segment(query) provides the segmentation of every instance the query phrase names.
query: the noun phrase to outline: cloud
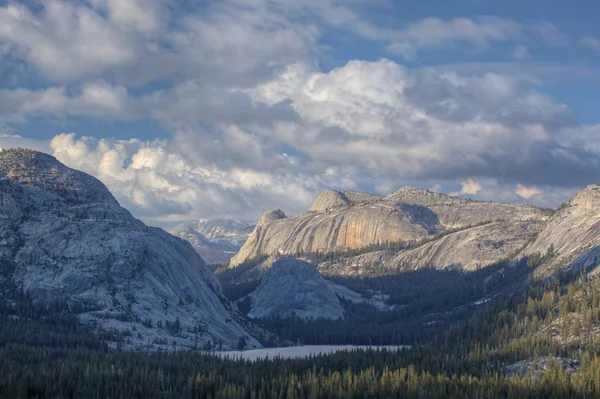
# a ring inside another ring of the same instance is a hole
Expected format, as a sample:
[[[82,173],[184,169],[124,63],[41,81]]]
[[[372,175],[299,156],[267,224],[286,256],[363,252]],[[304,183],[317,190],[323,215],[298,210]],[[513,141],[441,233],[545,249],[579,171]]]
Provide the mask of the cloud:
[[[570,42],[569,37],[565,34],[559,30],[559,28],[549,21],[541,20],[527,26],[527,30],[531,32],[539,37],[547,43],[552,45],[561,46],[567,46]]]
[[[461,188],[460,193],[463,194],[476,195],[481,191],[483,190],[483,186],[473,178],[469,178],[461,183]]]
[[[564,130],[576,125],[569,108],[538,92],[531,81],[517,77],[492,74],[469,76],[426,69],[409,69],[386,59],[375,62],[352,61],[327,73],[311,73],[302,84],[293,85],[298,90],[290,92],[285,100],[279,95],[270,97],[264,90],[254,100],[272,103],[276,100],[287,101],[299,117],[298,121],[276,123],[274,129],[254,131],[258,135],[281,141],[304,155],[305,159],[333,164],[347,165],[351,163],[369,173],[380,176],[394,176],[406,179],[466,179],[475,169],[480,177],[495,177],[509,181],[523,174],[529,184],[543,177],[545,184],[574,184],[560,169],[564,167],[584,172],[586,180],[597,170],[596,155],[576,146],[565,146],[559,142]],[[534,173],[541,165],[552,168],[557,174]]]
[[[268,79],[293,62],[312,59],[320,50],[317,39],[321,32],[315,25],[296,20],[281,10],[277,2],[264,1],[246,2],[234,0],[204,4],[200,10],[194,9],[195,5],[190,3],[191,11],[161,0],[133,1],[107,0],[92,0],[88,3],[59,0],[47,0],[35,8],[12,3],[0,8],[0,40],[8,46],[3,52],[6,59],[24,59],[43,76],[59,82],[81,81],[86,78],[98,78],[109,73],[117,80],[137,85],[168,76],[183,76],[190,79],[200,79],[221,85],[246,86]],[[173,21],[171,7],[177,10],[179,18]]]
[[[419,48],[437,47],[452,45],[458,43],[466,43],[481,49],[488,47],[491,42],[498,41],[512,41],[520,38],[522,29],[519,23],[509,19],[490,17],[480,17],[476,19],[464,18],[457,18],[445,21],[437,18],[427,18],[411,24],[400,30],[388,31],[372,28],[372,36],[391,41],[387,47],[389,51],[403,56],[408,59],[415,58]]]
[[[580,44],[585,47],[593,50],[600,51],[600,39],[594,37],[588,36],[587,36],[580,39]]]
[[[23,57],[45,75],[60,80],[68,80],[88,74],[103,71],[132,62],[136,57],[136,44],[133,38],[122,34],[119,28],[87,6],[74,4],[58,0],[49,0],[44,2],[42,12],[36,13],[26,6],[12,3],[0,9],[0,37],[5,39],[10,45],[15,56]]]
[[[263,212],[274,207],[280,207],[292,212],[304,210],[316,195],[325,185],[318,181],[320,177],[295,176],[276,170],[267,173],[235,166],[228,169],[222,169],[209,164],[201,165],[188,159],[167,141],[112,140],[83,137],[78,138],[73,134],[59,134],[50,141],[51,152],[63,163],[96,176],[105,183],[118,200],[135,215],[151,223],[166,223],[204,217],[236,217],[253,220],[258,219]]]
[[[121,86],[109,84],[101,80],[86,83],[76,90],[69,90],[64,86],[56,86],[38,90],[16,89],[0,89],[0,119],[6,122],[22,122],[31,116],[51,116],[55,118],[60,118],[66,116],[80,116],[121,119],[131,119],[137,116],[134,101],[129,97],[127,89]]]
[[[599,81],[597,68],[524,62],[540,42],[562,46],[570,39],[549,21],[522,22],[500,17],[430,18],[394,24],[375,23],[363,9],[374,2],[327,0],[232,0],[180,3],[161,0],[89,0],[85,2],[50,0],[38,3],[9,4],[0,7],[0,72],[8,77],[0,93],[0,129],[11,134],[35,120],[99,119],[110,121],[154,120],[172,136],[165,141],[115,140],[87,137],[84,128],[78,128],[78,136],[65,133],[38,147],[49,150],[67,164],[98,176],[133,213],[156,223],[198,217],[229,216],[254,218],[269,207],[282,207],[288,214],[304,210],[322,188],[373,190],[385,195],[405,184],[455,189],[463,182],[463,193],[483,198],[522,201],[514,186],[537,187],[542,191],[530,197],[537,203],[552,203],[552,192],[565,192],[594,180],[600,171],[597,125],[580,125],[570,108],[548,95],[537,85],[549,81]],[[365,40],[411,60],[428,54],[427,50],[447,49],[454,55],[466,49],[470,56],[486,51],[523,62],[453,64],[428,67],[409,67],[387,59],[338,61],[333,38],[350,42]],[[593,37],[580,42],[593,48]],[[136,137],[139,132],[127,132],[121,136]],[[17,143],[20,138],[6,137],[1,139]]]
[[[542,193],[542,191],[538,188],[534,186],[528,187],[521,184],[517,184],[515,192],[516,192],[516,194],[526,199],[530,199],[533,197]]]

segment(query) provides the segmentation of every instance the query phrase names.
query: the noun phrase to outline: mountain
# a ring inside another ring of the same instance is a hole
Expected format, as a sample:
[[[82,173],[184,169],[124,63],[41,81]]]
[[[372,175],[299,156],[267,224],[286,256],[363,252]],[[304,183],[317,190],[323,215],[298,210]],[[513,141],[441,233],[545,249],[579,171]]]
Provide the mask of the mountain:
[[[283,317],[296,316],[303,319],[314,318],[327,318],[334,319],[343,318],[344,310],[334,290],[317,270],[314,266],[309,263],[292,258],[281,258],[275,262],[263,277],[260,285],[251,295],[251,309],[248,315],[253,318],[265,318],[274,316]]]
[[[0,260],[2,265],[3,287],[14,287],[13,291],[25,291],[40,307],[60,302],[78,315],[80,321],[99,330],[115,330],[125,337],[124,348],[143,349],[222,346],[226,348],[234,347],[242,336],[249,347],[261,346],[244,328],[242,320],[223,296],[220,284],[190,244],[159,229],[146,226],[121,207],[104,185],[96,179],[82,172],[68,168],[48,154],[21,149],[0,151]],[[0,296],[10,303],[11,292],[7,289]]]
[[[551,217],[533,241],[523,251],[523,255],[548,254],[552,258],[536,271],[537,277],[547,277],[561,271],[585,269],[589,272],[597,272],[597,267],[600,260],[600,185],[590,185],[579,192],[569,201],[561,206]]]
[[[269,211],[261,220],[240,250],[231,260],[230,265],[235,266],[267,255],[304,255],[314,253],[331,253],[352,250],[363,252],[358,259],[346,259],[342,265],[326,265],[337,274],[359,274],[363,268],[373,266],[390,269],[433,267],[441,268],[456,267],[472,269],[492,263],[519,249],[536,235],[549,215],[548,211],[533,206],[466,200],[412,187],[405,187],[384,198],[366,193],[325,191],[314,201],[308,212],[287,218],[281,211]],[[408,250],[378,251],[375,247],[386,248],[385,243],[410,243]]]
[[[175,230],[172,234],[189,242],[194,248],[208,264],[227,264],[232,256],[237,253],[248,237],[254,228],[254,226],[240,221],[228,219],[199,219],[199,220],[186,223],[180,228]]]

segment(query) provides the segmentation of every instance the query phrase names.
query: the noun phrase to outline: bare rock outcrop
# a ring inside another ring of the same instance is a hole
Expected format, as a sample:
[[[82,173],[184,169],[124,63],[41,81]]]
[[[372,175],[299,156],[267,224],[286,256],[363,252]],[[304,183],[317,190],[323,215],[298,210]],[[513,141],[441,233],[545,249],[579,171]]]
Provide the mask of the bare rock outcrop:
[[[266,224],[260,222],[241,249],[230,261],[230,265],[234,266],[256,257],[275,254],[286,255],[319,251],[324,252],[350,248],[360,248],[377,242],[396,241],[407,241],[429,236],[443,229],[435,213],[423,206],[398,203],[372,202],[370,203],[343,207],[320,212],[310,212],[282,219],[274,220]]]
[[[510,255],[522,248],[543,226],[543,221],[526,220],[522,221],[495,222],[470,228],[446,235],[438,239],[426,243],[416,248],[397,252],[388,250],[372,252],[334,261],[324,262],[318,265],[318,269],[325,275],[358,275],[384,273],[413,270],[428,267],[440,269],[447,269],[458,268],[469,271],[484,267]]]
[[[494,262],[522,245],[534,236],[541,227],[541,223],[550,213],[537,207],[513,204],[485,202],[462,199],[412,187],[404,187],[385,198],[353,192],[324,191],[315,201],[309,212],[283,219],[272,220],[267,224],[259,224],[241,249],[231,260],[230,265],[235,266],[253,258],[271,255],[297,255],[314,252],[329,252],[366,247],[373,244],[426,239],[450,229],[468,229],[467,233],[455,233],[436,242],[425,245],[420,248],[382,259],[382,254],[361,256],[361,262],[385,262],[388,268],[409,267],[416,268],[431,265],[438,267],[460,266],[469,269]]]

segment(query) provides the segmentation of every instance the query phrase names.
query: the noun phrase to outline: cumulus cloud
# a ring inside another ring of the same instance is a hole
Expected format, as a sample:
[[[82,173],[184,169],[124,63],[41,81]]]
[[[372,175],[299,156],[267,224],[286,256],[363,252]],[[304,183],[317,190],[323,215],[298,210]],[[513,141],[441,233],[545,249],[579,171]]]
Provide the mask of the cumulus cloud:
[[[59,134],[50,141],[51,152],[63,163],[94,175],[106,184],[120,202],[138,216],[155,223],[188,220],[192,218],[226,216],[254,220],[271,207],[282,207],[291,212],[301,211],[310,203],[318,190],[324,186],[317,177],[293,176],[277,171],[269,173],[236,167],[221,169],[211,165],[198,166],[176,150],[168,141],[112,140],[83,137],[78,138],[73,134]]]
[[[460,193],[462,194],[477,195],[483,188],[483,186],[473,178],[469,178],[461,183],[461,188]]]
[[[0,39],[7,47],[0,53],[6,59],[23,58],[42,75],[61,82],[98,77],[109,72],[118,80],[139,84],[163,77],[176,75],[194,79],[200,78],[217,84],[249,86],[258,81],[268,79],[291,63],[314,58],[321,47],[316,42],[320,32],[316,26],[300,21],[281,11],[278,2],[263,1],[247,2],[232,0],[204,4],[201,10],[194,10],[195,5],[190,3],[191,10],[179,10],[177,22],[172,20],[171,4],[163,0],[131,1],[109,0],[92,0],[88,3],[62,0],[48,0],[35,7],[10,3],[0,9]]]
[[[534,186],[528,187],[521,184],[517,184],[515,192],[520,196],[526,199],[530,199],[535,196],[541,194],[542,191],[538,188]]]
[[[308,159],[334,164],[353,165],[378,176],[394,176],[406,179],[466,179],[476,170],[479,177],[495,177],[508,180],[524,175],[528,184],[543,176],[545,184],[574,184],[560,169],[566,167],[583,171],[582,181],[597,171],[596,155],[576,145],[565,145],[558,141],[563,131],[575,125],[569,108],[538,92],[531,81],[517,77],[494,74],[467,75],[424,69],[413,70],[386,59],[375,62],[353,61],[327,73],[312,73],[284,99],[299,117],[299,121],[282,121],[267,131],[257,130],[257,134],[272,137],[298,150]],[[259,91],[254,100],[270,103],[284,100],[279,94],[269,97],[269,91]],[[540,169],[541,164],[558,174],[548,173],[548,169]]]

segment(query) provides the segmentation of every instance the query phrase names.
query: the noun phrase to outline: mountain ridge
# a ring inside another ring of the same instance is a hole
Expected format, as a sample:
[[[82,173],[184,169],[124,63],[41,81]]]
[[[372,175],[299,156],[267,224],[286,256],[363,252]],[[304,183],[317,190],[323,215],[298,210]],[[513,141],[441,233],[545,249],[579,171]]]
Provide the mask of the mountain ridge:
[[[518,240],[511,240],[506,234],[497,241],[511,241],[504,251],[495,251],[491,256],[489,251],[485,256],[457,254],[456,259],[467,262],[467,267],[474,267],[478,262],[482,265],[492,263],[527,242],[541,227],[540,223],[548,217],[549,212],[536,206],[468,200],[407,186],[395,191],[387,197],[380,197],[369,194],[361,196],[355,194],[355,198],[364,198],[363,202],[351,201],[343,191],[327,190],[320,194],[310,207],[308,212],[285,218],[269,218],[268,222],[259,223],[242,248],[230,261],[230,266],[234,267],[248,260],[262,256],[277,255],[281,256],[315,252],[325,253],[355,249],[388,242],[408,242],[422,240],[450,230],[465,229],[485,224],[500,230],[491,223],[504,223],[506,228],[514,232],[513,224],[522,221],[523,232],[518,231]],[[471,241],[477,241],[477,236],[467,237]],[[477,230],[485,235],[486,227]],[[488,241],[482,243],[487,247],[491,247]],[[443,266],[449,266],[452,262],[448,260]],[[480,243],[474,243],[476,251]],[[427,266],[421,262],[420,267]]]

